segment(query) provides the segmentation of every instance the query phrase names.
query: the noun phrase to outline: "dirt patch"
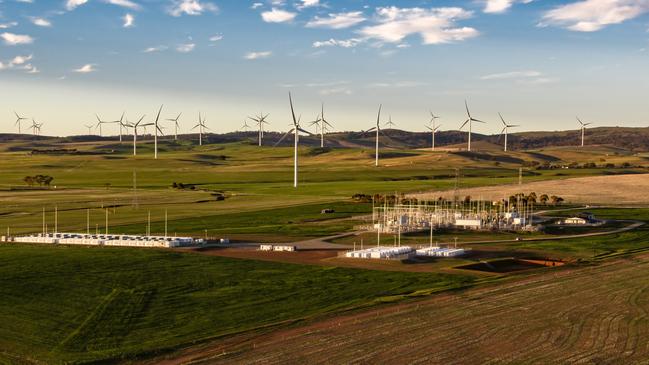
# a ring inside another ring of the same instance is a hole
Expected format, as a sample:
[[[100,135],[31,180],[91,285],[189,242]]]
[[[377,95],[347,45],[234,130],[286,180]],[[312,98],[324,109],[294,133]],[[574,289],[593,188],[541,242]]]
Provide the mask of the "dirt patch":
[[[563,262],[553,261],[537,260],[515,259],[510,258],[508,259],[490,261],[485,261],[473,264],[455,267],[458,269],[469,270],[474,270],[483,272],[500,273],[508,273],[548,267],[562,266]]]
[[[557,195],[565,199],[566,203],[618,205],[644,205],[649,204],[649,174],[636,174],[632,175],[599,176],[564,179],[526,183],[519,185],[504,185],[462,189],[457,192],[461,196],[481,197],[486,200],[498,200],[522,192],[535,192],[539,194]],[[419,199],[436,199],[441,196],[447,199],[453,199],[453,191],[437,191],[411,195]]]

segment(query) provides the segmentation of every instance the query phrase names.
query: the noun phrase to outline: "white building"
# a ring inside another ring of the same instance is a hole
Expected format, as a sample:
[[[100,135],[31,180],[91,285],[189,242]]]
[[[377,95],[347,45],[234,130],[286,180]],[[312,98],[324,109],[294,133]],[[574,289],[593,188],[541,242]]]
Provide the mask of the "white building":
[[[150,247],[169,248],[192,245],[197,242],[191,237],[174,237],[152,236],[116,235],[88,234],[72,233],[51,233],[47,234],[40,234],[14,237],[14,242],[33,243],[60,244],[71,245],[88,245],[111,246],[142,247]]]
[[[570,225],[586,225],[588,222],[588,220],[584,218],[578,217],[570,217],[563,220],[563,224]]]

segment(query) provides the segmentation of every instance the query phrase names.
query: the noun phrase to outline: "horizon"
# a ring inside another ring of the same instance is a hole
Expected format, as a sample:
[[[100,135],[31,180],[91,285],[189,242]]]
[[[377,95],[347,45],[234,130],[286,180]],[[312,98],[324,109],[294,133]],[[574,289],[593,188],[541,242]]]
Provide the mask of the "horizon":
[[[473,115],[489,124],[473,126],[475,134],[498,134],[502,127],[497,112],[508,121],[522,127],[512,132],[578,130],[576,116],[597,126],[646,127],[649,122],[644,110],[649,78],[646,72],[649,3],[629,1],[605,2],[594,0],[547,1],[508,0],[424,1],[295,1],[111,0],[69,1],[9,0],[0,3],[0,75],[4,84],[0,96],[4,99],[0,132],[15,133],[13,111],[44,123],[43,135],[84,135],[86,123],[96,122],[95,113],[105,120],[116,120],[125,110],[131,121],[145,114],[151,119],[161,103],[165,105],[163,120],[183,112],[183,134],[195,123],[199,110],[207,116],[207,125],[219,134],[239,129],[245,118],[261,112],[270,113],[270,128],[279,132],[289,130],[290,115],[287,93],[292,90],[297,114],[308,120],[317,116],[322,102],[335,131],[363,130],[372,127],[378,105],[383,104],[385,122],[390,115],[399,129],[424,133],[430,110],[441,117],[442,130],[457,130],[466,117],[463,103],[466,98]]]

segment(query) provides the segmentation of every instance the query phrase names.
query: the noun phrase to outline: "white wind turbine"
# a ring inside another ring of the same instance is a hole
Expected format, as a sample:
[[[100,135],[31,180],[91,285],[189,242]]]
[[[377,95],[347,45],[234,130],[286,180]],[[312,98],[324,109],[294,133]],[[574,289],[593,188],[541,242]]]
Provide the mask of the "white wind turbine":
[[[379,133],[381,132],[380,123],[380,117],[381,113],[382,105],[380,105],[378,111],[377,119],[376,122],[376,126],[368,130],[367,130],[363,132],[367,132],[376,131],[375,150],[375,166],[378,167],[379,161]]]
[[[22,134],[21,129],[21,122],[24,121],[28,120],[28,118],[22,117],[16,112],[14,110],[14,114],[15,114],[17,119],[16,120],[15,125],[19,126],[18,127],[18,133],[21,134]]]
[[[163,105],[161,105],[158,112],[155,120],[153,124],[154,124],[154,133],[155,131],[154,138],[154,159],[158,159],[158,132],[160,132],[163,136],[164,134],[159,125],[158,125],[161,112]]]
[[[178,135],[179,121],[180,116],[181,118],[182,113],[179,113],[177,117],[174,119],[167,119],[167,121],[173,121],[174,123],[175,130],[174,133],[174,140],[177,140]]]
[[[92,135],[92,128],[95,126],[92,124],[88,125],[84,125],[87,129],[88,127],[88,134],[89,136]]]
[[[439,116],[435,116],[431,110],[430,115],[431,113],[431,119],[430,121],[431,125],[425,127],[431,131],[431,146],[432,144],[431,150],[435,152],[435,137],[438,130],[441,126],[441,125],[436,126],[435,121],[435,120],[440,118]]]
[[[108,123],[118,124],[119,126],[119,139],[121,143],[123,140],[123,127],[126,127],[126,125],[124,122],[125,112],[123,112],[123,113],[120,118],[121,119]]]
[[[328,127],[329,127],[333,128],[331,124],[326,120],[324,112],[324,104],[322,104],[321,110],[321,114],[310,124],[312,125],[316,125],[318,133],[320,134],[320,147],[323,148],[324,146],[324,134],[328,132]]]
[[[103,135],[102,130],[102,126],[103,124],[107,124],[109,122],[102,121],[100,117],[96,114],[95,115],[98,122],[95,127],[99,129],[99,136],[102,137]]]
[[[141,124],[145,116],[144,114],[136,123],[132,124],[128,124],[128,127],[133,128],[133,156],[137,156],[137,144],[138,128],[141,127],[145,127],[150,125],[154,125],[154,123],[151,123]]]
[[[266,120],[266,119],[269,115],[270,114],[263,115],[265,114],[261,113],[258,116],[254,117],[247,117],[251,120],[255,122],[258,128],[258,145],[262,147],[262,142],[264,135],[264,125],[269,125],[269,124]]]
[[[31,128],[33,131],[33,135],[37,136],[40,135],[42,125],[44,124],[42,123],[37,123],[33,117],[32,119],[32,125],[29,127],[27,128]]]
[[[501,132],[501,137],[504,133],[504,151],[507,152],[508,150],[508,132],[509,128],[519,127],[521,125],[510,125],[506,123],[504,119],[500,113],[498,113],[504,127]]]
[[[299,119],[296,119],[293,106],[291,93],[289,91],[289,99],[290,105],[293,124],[293,128],[286,133],[275,145],[276,146],[284,140],[289,134],[294,133],[294,188],[297,188],[298,184],[298,152],[299,136],[299,132],[302,132],[311,135],[311,133],[301,128]]]
[[[460,126],[460,130],[468,123],[469,127],[468,134],[468,151],[471,151],[471,143],[472,127],[472,123],[474,122],[485,123],[485,122],[474,118],[471,116],[466,99],[465,101],[465,106],[467,113],[468,119]]]
[[[203,123],[207,120],[206,119],[202,119],[201,113],[199,111],[199,120],[197,125],[192,128],[192,130],[198,128],[199,128],[199,146],[202,146],[202,135],[204,131],[204,129],[210,129]]]
[[[247,124],[247,120],[244,120],[244,122],[240,129],[241,131],[245,132],[251,129],[250,125]]]
[[[586,126],[593,124],[591,123],[584,123],[579,119],[581,118],[577,117],[577,120],[581,126],[581,147],[584,147],[585,135]]]

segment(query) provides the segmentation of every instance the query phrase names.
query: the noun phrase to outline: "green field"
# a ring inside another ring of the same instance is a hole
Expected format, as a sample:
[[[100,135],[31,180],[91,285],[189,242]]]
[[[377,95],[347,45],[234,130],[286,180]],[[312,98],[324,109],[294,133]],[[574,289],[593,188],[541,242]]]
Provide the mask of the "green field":
[[[436,291],[469,285],[473,279],[455,275],[388,272],[285,264],[214,257],[154,250],[64,247],[21,245],[1,245],[0,250],[0,296],[0,360],[29,359],[45,362],[64,362],[93,361],[111,358],[129,358],[137,354],[154,352],[262,326],[348,308],[368,305],[383,298],[423,290]]]

